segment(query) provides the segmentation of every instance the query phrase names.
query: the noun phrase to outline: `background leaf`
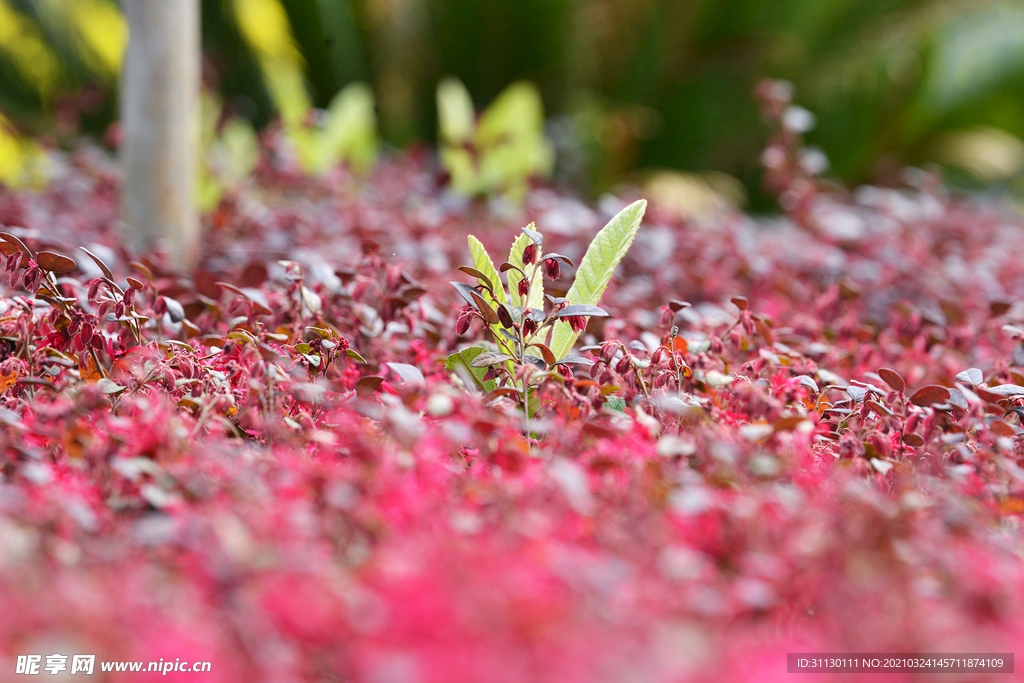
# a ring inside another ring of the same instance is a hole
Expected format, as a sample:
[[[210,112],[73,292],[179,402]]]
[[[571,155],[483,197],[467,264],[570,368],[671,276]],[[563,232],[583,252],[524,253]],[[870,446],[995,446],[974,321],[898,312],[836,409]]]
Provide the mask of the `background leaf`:
[[[475,127],[475,110],[469,94],[462,82],[455,78],[448,77],[442,80],[437,87],[436,97],[438,117],[439,136],[443,142],[455,145],[459,145],[470,140],[474,133]]]
[[[425,379],[421,371],[415,366],[403,363],[393,362],[387,362],[386,365],[396,374],[400,377],[405,384],[416,387],[424,387]]]

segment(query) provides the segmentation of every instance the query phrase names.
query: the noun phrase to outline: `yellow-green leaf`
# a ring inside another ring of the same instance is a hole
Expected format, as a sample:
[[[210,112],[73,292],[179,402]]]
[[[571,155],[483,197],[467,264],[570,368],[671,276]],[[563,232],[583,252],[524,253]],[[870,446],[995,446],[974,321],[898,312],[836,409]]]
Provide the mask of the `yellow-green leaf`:
[[[480,241],[472,235],[468,235],[468,241],[469,247],[474,267],[486,276],[490,282],[497,300],[496,303],[504,303],[507,301],[500,276],[489,255]]]
[[[532,244],[532,240],[526,234],[520,234],[512,246],[509,257],[509,262],[529,274],[533,271],[527,300],[524,301],[518,292],[518,286],[523,277],[520,273],[514,270],[508,270],[507,275],[509,286],[509,295],[511,303],[516,306],[522,306],[539,310],[543,310],[543,279],[540,267],[534,269],[534,265],[524,266],[522,260],[523,251],[528,244]],[[541,249],[537,248],[535,264],[542,260]],[[535,230],[535,225],[531,223],[527,228]]]
[[[646,207],[646,200],[638,200],[621,211],[595,236],[581,262],[575,280],[566,297],[570,304],[598,304],[618,264],[628,251],[640,226]],[[567,355],[579,335],[573,331],[568,323],[559,321],[554,324],[550,347],[556,358],[561,359]]]
[[[453,77],[447,77],[439,83],[436,94],[439,130],[442,141],[446,143],[458,145],[470,140],[474,133],[475,127],[475,111],[470,95],[461,81]]]

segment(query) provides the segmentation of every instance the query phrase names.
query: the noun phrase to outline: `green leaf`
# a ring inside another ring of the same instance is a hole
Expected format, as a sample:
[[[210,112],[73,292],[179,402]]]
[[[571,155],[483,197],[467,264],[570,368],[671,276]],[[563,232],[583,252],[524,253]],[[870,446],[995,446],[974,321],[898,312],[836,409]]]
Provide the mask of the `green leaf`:
[[[645,200],[638,200],[621,211],[595,236],[581,262],[575,280],[566,297],[570,304],[598,304],[618,264],[628,251],[640,226],[647,204]],[[566,322],[559,321],[554,324],[550,347],[556,358],[564,358],[571,349],[578,336]]]
[[[613,410],[624,412],[626,411],[626,402],[622,397],[613,395],[606,398],[605,406]]]
[[[475,268],[483,274],[491,283],[496,299],[496,304],[505,303],[507,300],[499,273],[495,267],[489,255],[480,241],[472,235],[468,235],[468,242],[472,260]]]
[[[480,118],[474,139],[475,146],[480,155],[479,168],[480,183],[484,191],[501,191],[514,200],[521,200],[527,188],[527,179],[532,176],[550,176],[554,163],[554,147],[544,138],[544,114],[541,96],[535,85],[523,80],[510,85],[497,96]]]
[[[349,347],[346,351],[347,357],[361,364],[366,364],[366,360],[357,352]]]
[[[349,84],[334,97],[328,107],[328,114],[320,142],[324,146],[329,166],[340,161],[347,161],[352,169],[361,173],[370,170],[377,159],[379,145],[376,127],[375,102],[372,89],[365,83],[357,81]]]
[[[518,294],[518,284],[524,277],[518,272],[511,269],[507,271],[509,287],[509,297],[513,305],[543,310],[543,280],[541,268],[534,269],[534,265],[524,267],[522,261],[523,252],[526,246],[534,242],[525,234],[520,234],[512,246],[509,257],[509,262],[529,273],[533,270],[528,298],[525,302]],[[535,264],[540,263],[542,259],[541,249],[538,247]],[[535,225],[531,223],[527,228],[534,229]]]
[[[470,95],[461,81],[453,77],[447,77],[439,83],[436,94],[436,99],[438,111],[438,120],[440,136],[443,142],[455,145],[459,145],[470,140],[475,130],[475,110]]]
[[[496,386],[495,381],[482,379],[487,372],[487,368],[473,367],[472,363],[478,356],[489,351],[483,346],[473,346],[450,355],[446,358],[445,365],[446,369],[456,372],[463,380],[467,386],[474,385],[483,392],[491,392]]]

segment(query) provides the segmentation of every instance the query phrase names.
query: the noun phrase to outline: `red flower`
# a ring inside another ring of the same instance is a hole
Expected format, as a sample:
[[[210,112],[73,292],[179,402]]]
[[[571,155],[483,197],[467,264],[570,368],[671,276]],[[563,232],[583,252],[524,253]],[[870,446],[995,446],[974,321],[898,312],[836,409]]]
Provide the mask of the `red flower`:
[[[528,295],[529,291],[529,281],[525,278],[521,278],[518,283],[517,288],[519,296],[525,299]]]

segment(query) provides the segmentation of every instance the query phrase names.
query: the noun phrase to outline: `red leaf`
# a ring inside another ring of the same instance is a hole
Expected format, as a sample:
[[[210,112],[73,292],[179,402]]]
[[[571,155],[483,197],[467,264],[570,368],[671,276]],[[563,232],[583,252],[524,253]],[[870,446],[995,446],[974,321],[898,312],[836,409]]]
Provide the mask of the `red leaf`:
[[[950,397],[950,393],[947,388],[939,385],[926,385],[913,394],[909,400],[914,404],[922,407],[949,401]]]
[[[906,388],[906,384],[901,375],[894,370],[887,368],[882,368],[878,370],[878,374],[891,388],[900,393],[904,392]]]

